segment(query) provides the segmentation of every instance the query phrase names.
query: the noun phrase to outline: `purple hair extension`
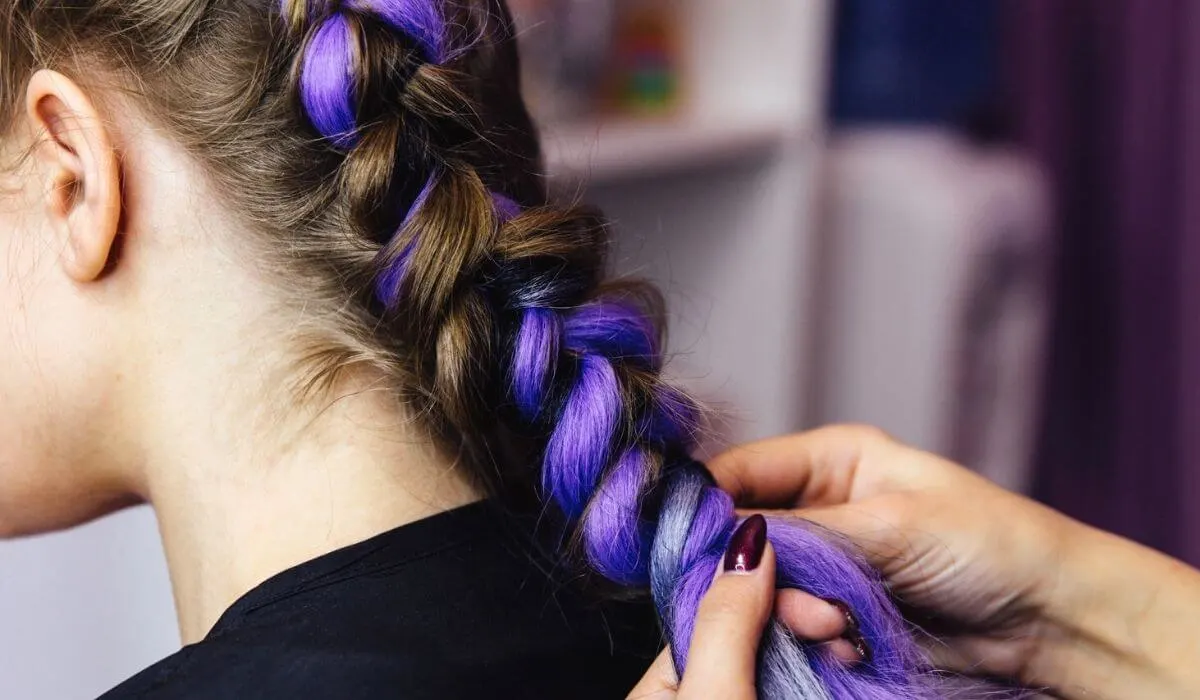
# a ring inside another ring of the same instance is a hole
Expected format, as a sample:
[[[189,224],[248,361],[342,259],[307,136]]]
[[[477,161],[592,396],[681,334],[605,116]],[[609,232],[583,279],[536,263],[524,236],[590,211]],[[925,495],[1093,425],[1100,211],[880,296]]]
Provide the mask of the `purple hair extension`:
[[[652,524],[641,521],[637,506],[640,495],[647,490],[650,472],[646,467],[649,456],[641,448],[631,448],[624,453],[595,494],[581,523],[584,545],[589,563],[596,572],[621,585],[643,587],[650,582],[650,544],[653,538]]]
[[[650,527],[643,508],[655,469],[647,449],[632,444],[614,455],[614,446],[622,440],[617,428],[623,394],[614,367],[626,363],[660,365],[653,326],[626,303],[599,300],[563,314],[561,351],[576,356],[581,368],[551,436],[544,456],[543,481],[546,492],[571,519],[579,519],[586,557],[596,571],[622,585],[639,585],[648,582],[669,639],[677,668],[684,671],[697,611],[736,524],[732,499],[713,485],[703,466],[684,457],[665,464],[665,475],[657,485],[663,495],[655,527]],[[847,601],[873,654],[869,662],[849,667],[818,646],[802,644],[781,627],[773,624],[764,641],[759,683],[766,697],[800,698],[920,700],[939,696],[913,639],[874,571],[831,537],[799,521],[775,519],[768,530],[777,553],[779,585]],[[671,430],[674,421],[689,421],[694,412],[682,395],[665,391],[652,402],[649,437],[668,440],[664,454],[678,454],[693,430],[686,424]],[[513,374],[514,396],[535,394],[517,374]]]
[[[302,102],[313,126],[337,147],[347,150],[357,142],[357,127],[358,82],[355,70],[359,63],[357,55],[358,49],[345,14],[347,10],[371,14],[417,44],[426,63],[440,64],[446,61],[445,41],[447,33],[444,19],[438,6],[428,0],[344,0],[340,7],[331,0],[323,2],[309,0],[309,12],[318,12],[320,7],[335,8],[322,18],[305,51],[300,79]],[[294,0],[280,0],[286,16],[286,7]]]
[[[585,305],[571,311],[564,319],[564,335],[566,348],[581,355],[600,355],[615,360],[635,362],[657,369],[659,354],[657,334],[650,320],[645,317],[644,312],[630,304],[614,301],[595,303]]]
[[[442,64],[449,59],[446,49],[447,29],[443,15],[437,4],[428,0],[345,0],[345,6],[358,11],[374,13],[399,33],[416,42],[422,51],[424,60],[432,64]]]
[[[398,300],[402,283],[405,278],[417,242],[415,237],[410,239],[395,259],[386,264],[376,283],[375,297],[387,308],[392,308]],[[435,171],[428,179],[416,198],[407,209],[399,231],[405,230],[409,225],[414,215],[422,209],[439,181],[440,172]]]
[[[581,516],[609,463],[610,446],[622,415],[621,389],[612,364],[602,356],[586,355],[579,359],[578,378],[568,397],[545,451],[543,470],[543,483],[547,494],[551,494],[564,513],[573,520]]]
[[[764,641],[763,657],[792,658],[786,667],[760,676],[760,687],[773,689],[765,697],[884,699],[937,697],[935,688],[923,670],[923,659],[878,577],[861,561],[803,522],[787,519],[772,519],[768,531],[777,555],[778,586],[844,600],[855,612],[861,631],[873,651],[870,662],[851,668],[820,647],[800,645],[785,629],[773,627]],[[684,671],[696,614],[736,522],[729,497],[711,485],[697,465],[680,469],[671,477],[653,546],[651,582],[656,605],[663,613],[677,668]],[[798,686],[808,674],[820,681],[819,688]]]
[[[442,64],[450,58],[446,45],[448,33],[445,21],[438,4],[429,0],[344,0],[340,3],[330,0],[305,0],[311,13],[325,12],[304,49],[299,80],[300,99],[306,115],[317,132],[339,150],[350,151],[359,142],[358,106],[359,102],[358,55],[359,48],[345,13],[349,11],[372,14],[417,45],[426,64]],[[376,297],[389,309],[395,304],[416,242],[411,240],[407,247],[387,265],[376,282]],[[406,228],[413,215],[423,207],[438,180],[438,172],[430,175],[416,198],[406,205],[401,230]],[[291,0],[280,0],[285,17]]]
[[[631,406],[621,379],[630,371],[659,372],[663,361],[656,325],[639,306],[619,298],[600,298],[566,310],[549,305],[559,279],[543,276],[513,288],[502,312],[513,312],[512,349],[505,369],[508,392],[520,418],[547,436],[540,470],[543,493],[577,526],[584,554],[593,570],[620,585],[649,587],[680,673],[685,670],[697,612],[737,522],[731,497],[716,488],[704,466],[687,457],[697,431],[699,408],[681,392],[661,385]],[[913,638],[876,573],[847,545],[815,526],[796,520],[772,519],[768,531],[777,555],[778,585],[845,601],[853,611],[872,658],[856,666],[842,663],[821,646],[799,641],[776,621],[765,632],[760,654],[758,688],[763,697],[797,700],[930,700],[941,695]],[[440,0],[306,0],[324,10],[304,50],[300,79],[301,103],[315,129],[339,149],[351,150],[358,141],[357,45],[345,12],[371,13],[418,47],[425,61],[440,65],[455,56]],[[405,231],[439,181],[435,171],[404,215],[405,248],[386,264],[377,281],[377,297],[391,309],[397,303],[418,233]],[[521,215],[519,204],[497,193],[492,200],[500,227]]]
[[[539,416],[546,397],[549,383],[553,378],[559,353],[559,342],[561,334],[561,323],[559,315],[552,310],[540,308],[530,308],[523,311],[521,323],[515,344],[512,372],[512,391],[517,407],[527,421],[531,422]]]
[[[335,13],[319,26],[305,49],[304,68],[300,76],[300,91],[305,110],[315,128],[338,148],[348,150],[356,143],[357,97],[353,39],[350,26],[342,13]],[[329,59],[338,56],[338,61]]]
[[[670,386],[660,386],[652,400],[654,405],[642,418],[639,426],[641,435],[646,442],[662,446],[670,446],[686,452],[695,447],[696,439],[700,429],[701,419],[699,407],[683,392]]]
[[[615,367],[624,364],[659,366],[657,340],[652,325],[630,305],[616,300],[599,300],[562,314],[562,352],[575,356],[581,368],[548,442],[543,465],[544,489],[568,517],[579,520],[586,557],[595,571],[624,586],[648,583],[671,644],[677,669],[685,670],[696,614],[736,523],[732,499],[714,486],[702,465],[682,457],[666,464],[660,484],[662,499],[654,528],[642,509],[656,471],[649,452],[635,443],[614,454],[623,399]],[[768,697],[796,698],[917,699],[937,697],[914,641],[872,570],[829,536],[799,521],[776,519],[768,530],[777,553],[779,585],[846,601],[855,612],[862,634],[872,649],[872,660],[856,667],[847,666],[820,647],[797,642],[783,627],[773,626],[764,640],[761,684]],[[682,395],[664,391],[652,404],[649,436],[668,440],[664,454],[680,454],[680,441],[691,435],[690,426],[670,427],[676,420],[688,421],[694,412]],[[536,395],[541,387],[525,386],[523,370],[513,375],[514,397]]]
[[[520,205],[514,200],[502,194],[492,192],[492,196],[493,204],[498,218],[501,224],[506,224],[520,216],[522,211]]]

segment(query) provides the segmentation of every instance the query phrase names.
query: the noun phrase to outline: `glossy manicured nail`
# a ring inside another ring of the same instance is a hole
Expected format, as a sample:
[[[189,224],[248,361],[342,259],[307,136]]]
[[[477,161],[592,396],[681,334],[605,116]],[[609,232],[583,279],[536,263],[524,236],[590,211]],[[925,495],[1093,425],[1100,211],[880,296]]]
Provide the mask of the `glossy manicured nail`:
[[[724,571],[744,573],[755,570],[760,564],[766,546],[767,525],[764,516],[756,514],[745,520],[734,533],[730,541],[724,561]]]
[[[855,633],[858,629],[858,624],[854,615],[847,604],[841,600],[830,598],[824,598],[823,600],[838,610],[845,619],[846,629],[846,634]]]

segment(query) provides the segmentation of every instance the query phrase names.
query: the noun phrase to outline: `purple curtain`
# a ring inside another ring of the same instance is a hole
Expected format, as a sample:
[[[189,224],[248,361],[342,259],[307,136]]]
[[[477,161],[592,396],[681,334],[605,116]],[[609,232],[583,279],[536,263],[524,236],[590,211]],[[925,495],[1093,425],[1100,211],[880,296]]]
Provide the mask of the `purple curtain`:
[[[1200,3],[1185,0],[1020,0],[1004,4],[1009,11],[1005,54],[1020,131],[1027,145],[1043,159],[1055,182],[1058,206],[1057,298],[1048,369],[1037,495],[1048,503],[1082,519],[1200,564],[1200,395]]]

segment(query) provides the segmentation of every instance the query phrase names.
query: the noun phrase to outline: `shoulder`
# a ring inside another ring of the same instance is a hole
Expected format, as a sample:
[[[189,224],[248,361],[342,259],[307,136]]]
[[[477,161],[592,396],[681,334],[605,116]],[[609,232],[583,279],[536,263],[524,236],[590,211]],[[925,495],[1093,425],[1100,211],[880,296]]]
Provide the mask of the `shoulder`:
[[[202,642],[160,662],[102,696],[101,700],[194,700],[218,698],[233,698],[251,700],[279,700],[309,697],[331,698],[438,697],[426,690],[420,678],[419,667],[407,662],[404,657],[378,650],[294,645],[278,640],[264,641],[261,645],[244,639],[231,643],[222,640]],[[443,675],[426,673],[432,677]]]
[[[443,545],[429,546],[431,523],[393,533],[365,547],[355,548],[261,587],[229,610],[206,640],[190,646],[112,691],[102,700],[182,700],[224,698],[268,700],[302,698],[414,698],[538,697],[605,698],[623,697],[650,664],[660,642],[652,609],[646,604],[599,604],[549,574],[553,563],[539,560],[531,550],[492,534],[480,517],[464,525],[459,525],[442,534]]]
[[[256,644],[244,640],[236,643],[203,642],[157,664],[104,695],[100,700],[206,700],[225,698],[252,700],[293,700],[297,698],[410,698],[416,700],[491,697],[522,698],[562,697],[607,699],[621,697],[633,686],[646,664],[639,658],[614,656],[594,648],[587,654],[496,648],[485,652],[464,639],[464,649],[431,648],[415,655],[395,650],[347,645],[316,647],[290,644],[277,640]]]

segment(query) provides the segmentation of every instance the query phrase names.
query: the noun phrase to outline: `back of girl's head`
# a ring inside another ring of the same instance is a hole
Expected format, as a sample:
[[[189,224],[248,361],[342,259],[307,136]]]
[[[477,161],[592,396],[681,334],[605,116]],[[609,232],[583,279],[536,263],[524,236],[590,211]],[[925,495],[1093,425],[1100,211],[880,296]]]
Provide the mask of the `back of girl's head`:
[[[612,583],[646,591],[654,598],[679,667],[684,666],[695,612],[736,522],[732,505],[689,454],[699,412],[686,396],[663,382],[660,302],[651,286],[604,280],[608,224],[592,209],[548,203],[536,134],[521,98],[513,24],[501,0],[0,0],[0,128],[13,122],[25,81],[36,68],[51,67],[125,95],[199,164],[228,209],[258,233],[244,248],[267,275],[278,304],[303,306],[310,321],[297,331],[296,391],[319,396],[348,372],[383,377],[439,446],[472,467],[481,487],[513,507],[535,507],[544,500],[570,529],[578,560]],[[844,600],[854,609],[873,658],[855,668],[773,626],[763,646],[760,687],[765,696],[801,698],[924,698],[935,694],[904,625],[872,572],[851,554],[798,522],[772,523],[781,584]]]

